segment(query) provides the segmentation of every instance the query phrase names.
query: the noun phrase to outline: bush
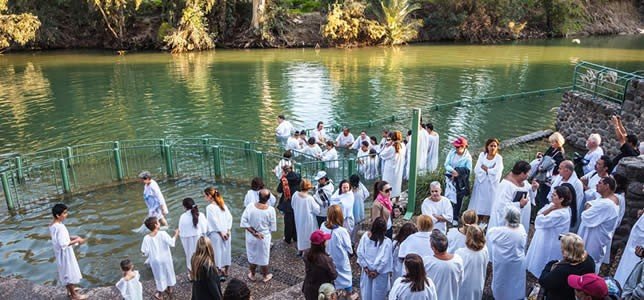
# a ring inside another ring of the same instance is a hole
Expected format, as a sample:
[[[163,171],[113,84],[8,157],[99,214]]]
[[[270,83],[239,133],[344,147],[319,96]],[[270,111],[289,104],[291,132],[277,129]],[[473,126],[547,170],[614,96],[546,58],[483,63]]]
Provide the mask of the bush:
[[[381,10],[376,10],[376,14],[378,15],[384,33],[382,43],[386,45],[394,45],[403,44],[415,38],[418,34],[418,29],[423,26],[422,20],[410,20],[411,13],[419,9],[421,7],[417,4],[411,4],[409,0],[385,0],[380,2]]]
[[[178,28],[164,38],[164,40],[173,53],[186,52],[196,50],[205,50],[215,48],[214,40],[208,30],[208,22],[205,14],[210,11],[214,2],[206,1],[203,4],[198,1],[190,1],[183,10],[181,19]]]

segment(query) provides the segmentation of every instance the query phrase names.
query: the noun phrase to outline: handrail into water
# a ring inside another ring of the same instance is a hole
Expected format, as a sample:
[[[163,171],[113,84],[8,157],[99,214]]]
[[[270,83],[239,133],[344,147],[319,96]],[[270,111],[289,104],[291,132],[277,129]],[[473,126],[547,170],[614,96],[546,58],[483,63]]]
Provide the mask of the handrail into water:
[[[616,69],[584,61],[575,65],[573,73],[573,83],[572,90],[575,91],[587,93],[595,99],[599,97],[604,99],[621,105],[625,99],[626,93],[628,88],[628,84],[634,79],[644,79],[644,76],[640,74],[640,71],[630,72],[626,72]]]

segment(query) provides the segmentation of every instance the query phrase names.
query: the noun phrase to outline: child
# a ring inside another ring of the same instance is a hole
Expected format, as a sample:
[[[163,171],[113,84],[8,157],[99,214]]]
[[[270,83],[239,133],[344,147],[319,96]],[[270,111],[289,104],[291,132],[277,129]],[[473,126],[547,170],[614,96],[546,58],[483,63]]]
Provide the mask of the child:
[[[336,268],[337,276],[334,283],[336,289],[341,290],[344,295],[353,297],[352,292],[352,272],[349,257],[353,252],[349,233],[342,225],[344,221],[341,205],[331,205],[328,209],[327,216],[327,220],[321,225],[320,230],[332,236],[328,242],[326,250],[333,260]]]
[[[120,266],[123,273],[123,276],[116,285],[120,292],[122,297],[126,300],[142,300],[142,286],[140,282],[140,277],[139,272],[134,270],[134,267],[132,263],[129,259],[125,259],[120,262]]]
[[[172,286],[176,285],[176,280],[170,248],[175,246],[176,239],[179,234],[179,229],[176,230],[174,236],[170,237],[165,231],[159,231],[160,225],[157,217],[150,217],[145,220],[145,225],[152,232],[145,236],[141,248],[143,255],[148,257],[148,261],[152,270],[154,277],[157,291],[154,295],[155,299],[161,299],[161,293],[167,290],[168,295],[172,293]]]
[[[72,247],[76,245],[84,243],[86,239],[76,236],[70,237],[68,231],[62,222],[68,217],[68,207],[63,204],[56,204],[52,209],[53,221],[49,226],[59,277],[59,283],[66,286],[67,294],[72,300],[87,299],[87,296],[79,294],[75,285],[79,283],[82,278],[81,272]]]

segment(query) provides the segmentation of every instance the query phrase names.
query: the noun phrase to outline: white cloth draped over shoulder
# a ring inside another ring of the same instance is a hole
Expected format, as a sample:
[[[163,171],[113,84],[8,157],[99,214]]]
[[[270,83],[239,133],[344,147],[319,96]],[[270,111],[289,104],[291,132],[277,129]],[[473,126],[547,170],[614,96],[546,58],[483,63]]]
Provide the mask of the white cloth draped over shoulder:
[[[355,219],[353,215],[353,209],[355,201],[353,192],[350,191],[339,195],[340,188],[331,196],[330,201],[329,201],[331,205],[340,205],[343,214],[344,220],[343,226],[350,232],[352,232],[355,223]]]
[[[327,228],[325,221],[319,229],[326,233],[331,234],[331,238],[328,242],[326,250],[331,257],[336,267],[337,275],[334,284],[337,289],[344,289],[352,286],[352,273],[350,264],[349,255],[353,253],[349,232],[344,227],[337,227],[333,229]]]
[[[604,259],[604,257],[608,252],[618,216],[618,206],[612,200],[605,198],[601,198],[588,202],[591,206],[581,213],[581,223],[577,234],[584,240],[586,250],[591,257],[596,261],[596,271],[598,271]]]
[[[466,238],[465,234],[461,233],[457,227],[453,227],[448,230],[448,231],[446,235],[448,240],[448,247],[447,252],[452,254],[456,252],[456,250],[460,249],[461,248],[466,247]]]
[[[634,267],[641,259],[635,255],[635,247],[644,245],[644,214],[638,220],[631,230],[629,238],[626,247],[623,252],[622,256],[616,271],[614,278],[623,286],[631,273]]]
[[[73,250],[73,245],[70,245],[71,239],[68,231],[65,225],[61,223],[53,223],[49,228],[58,274],[58,284],[64,286],[70,284],[78,284],[82,278],[81,272]]]
[[[559,239],[559,235],[569,232],[571,217],[571,209],[567,207],[562,208],[552,211],[547,215],[542,214],[547,210],[554,205],[551,203],[542,208],[537,214],[534,225],[535,231],[527,252],[526,262],[527,270],[539,279],[543,270],[547,263],[553,260],[558,260],[562,259],[561,246]]]
[[[338,156],[336,148],[335,147],[330,149],[323,151],[320,155],[321,160],[325,162],[327,168],[337,168],[339,167]]]
[[[440,230],[443,234],[447,234],[447,227],[446,223],[452,221],[453,217],[453,210],[451,200],[441,195],[441,199],[438,201],[434,201],[429,198],[425,198],[422,203],[421,210],[422,214],[426,215],[431,217],[434,223],[434,229]],[[443,221],[439,222],[437,218],[433,215],[438,215],[442,217],[448,221]]]
[[[256,191],[251,189],[247,191],[247,192],[244,199],[244,207],[246,207],[250,204],[254,204],[259,202],[259,190]],[[275,197],[271,192],[270,197],[268,202],[269,206],[274,207],[276,202],[276,198]]]
[[[122,298],[125,300],[143,300],[142,291],[142,285],[140,282],[140,275],[138,271],[133,271],[134,277],[128,280],[124,278],[120,279],[115,286],[116,286],[120,293]]]
[[[321,155],[322,151],[320,147],[316,144],[312,145],[305,145],[301,151],[308,156],[312,158],[314,157],[318,157]]]
[[[310,248],[310,235],[318,228],[317,225],[316,215],[320,214],[320,206],[311,195],[307,194],[304,195],[300,192],[295,192],[292,196],[291,204],[295,218],[295,224],[297,236],[297,247],[299,251],[302,251]]]
[[[357,251],[357,263],[361,268],[360,287],[361,299],[386,299],[386,295],[389,290],[389,276],[392,271],[392,243],[390,239],[385,237],[384,240],[376,245],[376,241],[371,241],[369,232],[365,232],[360,240]],[[364,268],[377,272],[378,276],[374,278],[369,278]]]
[[[459,248],[455,254],[460,256],[463,261],[463,269],[464,271],[463,280],[460,287],[458,298],[460,300],[478,300],[483,299],[483,293],[486,276],[486,272],[489,260],[489,255],[487,247],[485,245],[482,250],[476,251],[466,248]]]
[[[531,185],[526,181],[523,182],[523,186],[517,186],[512,182],[506,179],[503,179],[498,186],[491,213],[488,228],[503,226],[505,226],[505,216],[507,207],[514,206],[520,209],[521,213],[521,222],[525,228],[529,228],[530,224],[531,207],[530,203],[534,203],[534,197],[536,193],[532,190]],[[522,209],[519,202],[512,202],[517,192],[527,192],[527,198],[530,200]]]
[[[491,212],[494,198],[498,186],[502,177],[503,168],[504,168],[502,155],[496,154],[492,160],[487,160],[487,153],[481,152],[473,171],[475,178],[471,199],[467,208],[470,209],[475,210],[478,215],[482,215],[489,216]],[[486,172],[481,166],[485,166],[489,169]]]
[[[208,235],[212,244],[214,252],[216,266],[220,268],[231,265],[231,240],[233,220],[232,214],[225,204],[223,211],[216,203],[212,203],[207,206],[206,211],[208,223]],[[223,240],[220,233],[230,233],[227,240]]]
[[[180,232],[179,236],[181,240],[185,255],[187,269],[191,271],[191,262],[192,256],[196,250],[197,242],[200,236],[205,236],[208,230],[208,222],[203,213],[199,213],[197,226],[193,225],[193,217],[190,210],[186,210],[180,217],[178,228]]]
[[[406,149],[404,144],[400,143],[400,148],[398,153],[393,145],[386,147],[380,154],[380,158],[383,162],[382,175],[382,180],[387,181],[392,187],[391,197],[394,198],[400,196],[401,192],[403,175],[405,163],[405,153]]]
[[[507,226],[489,228],[487,235],[487,241],[493,268],[492,291],[495,299],[525,299],[526,276],[525,269],[525,250],[527,235],[523,225],[516,228],[511,228]]]
[[[388,300],[437,300],[439,299],[437,295],[436,288],[431,278],[427,277],[427,282],[424,289],[420,291],[413,292],[411,289],[411,282],[403,282],[404,278],[400,277],[395,280],[389,293]]]
[[[164,292],[167,288],[176,285],[176,279],[170,247],[174,247],[176,242],[175,238],[171,237],[164,231],[158,231],[154,237],[148,234],[144,237],[141,248],[143,255],[148,257],[148,262],[152,270],[153,275],[157,291]]]
[[[271,232],[277,231],[276,222],[276,213],[274,208],[270,206],[266,209],[260,209],[255,206],[255,204],[250,204],[245,209],[242,215],[240,225],[241,228],[249,228],[251,227],[263,235],[263,239],[256,238],[247,229],[245,233],[245,240],[247,257],[249,263],[261,266],[266,266],[269,264],[271,239]]]
[[[430,238],[431,232],[423,232],[419,231],[409,236],[401,243],[399,252],[398,257],[404,259],[406,255],[411,253],[419,255],[425,261],[434,255],[434,253],[430,245]]]
[[[455,253],[450,260],[441,260],[433,256],[426,261],[424,263],[427,274],[427,276],[431,278],[437,287],[437,294],[439,299],[458,299],[460,287],[463,280],[464,271],[463,268],[463,259]]]
[[[439,157],[438,159],[439,151],[439,137],[438,133],[434,132],[433,133],[435,134],[429,134],[428,144],[427,167],[427,168],[429,172],[433,172],[437,169],[438,165]]]

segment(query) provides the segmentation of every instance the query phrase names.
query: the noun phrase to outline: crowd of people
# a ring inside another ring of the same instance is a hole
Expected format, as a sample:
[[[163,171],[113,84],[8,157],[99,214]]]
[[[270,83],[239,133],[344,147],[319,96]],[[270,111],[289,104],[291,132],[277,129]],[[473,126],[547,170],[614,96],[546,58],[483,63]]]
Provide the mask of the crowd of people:
[[[527,274],[537,277],[544,299],[605,299],[610,296],[639,300],[644,293],[644,217],[638,217],[613,280],[597,276],[603,263],[609,263],[611,239],[625,212],[624,179],[612,172],[620,158],[639,154],[634,136],[628,135],[618,118],[612,119],[621,147],[619,156],[612,160],[603,153],[600,135],[593,134],[587,139],[588,153],[574,161],[566,159],[563,136],[556,132],[549,137],[550,147],[531,162],[515,161],[509,173],[503,176],[504,161],[499,152],[500,142],[494,138],[487,140],[474,166],[468,140],[462,136],[455,139],[444,163],[445,184],[431,181],[429,191],[414,222],[405,222],[395,231],[396,205],[408,167],[409,151],[399,131],[383,131],[383,140],[379,145],[364,132],[355,140],[347,128],[333,141],[327,138],[322,121],[305,144],[298,141],[303,132],[292,134],[293,126],[280,115],[276,135],[290,138],[286,147],[310,148],[323,144],[328,148],[324,152],[314,151],[323,160],[336,147],[353,149],[370,157],[375,151],[378,161],[373,168],[382,175],[370,191],[362,181],[369,180],[367,167],[335,186],[326,170],[321,170],[310,180],[296,173],[288,156],[276,167],[279,201],[259,178],[254,178],[244,200],[244,209],[238,225],[245,230],[245,248],[249,266],[245,280],[268,282],[274,277],[270,270],[272,233],[277,231],[277,216],[284,217],[284,243],[294,243],[306,268],[302,290],[306,299],[457,299],[482,299],[488,266],[492,266],[492,296],[496,299],[525,299]],[[224,293],[219,283],[228,280],[231,257],[231,236],[234,219],[218,189],[209,186],[202,192],[208,204],[205,216],[192,198],[185,198],[182,203],[185,210],[173,235],[162,230],[168,210],[163,194],[149,172],[142,172],[139,177],[144,185],[144,199],[149,213],[144,223],[148,231],[140,248],[152,271],[157,291],[153,297],[160,299],[171,293],[176,281],[171,250],[179,236],[185,253],[186,263],[193,286],[191,299],[249,299],[248,287],[237,279],[231,279]],[[67,206],[58,203],[52,210],[54,219],[50,228],[60,279],[71,299],[86,299],[76,287],[82,277],[71,246],[86,242],[82,237],[70,236],[63,222],[67,216]],[[419,172],[434,172],[437,168],[438,135],[427,122],[419,133]],[[130,260],[123,260],[120,267],[124,276],[116,285],[124,299],[142,299],[140,277]],[[351,263],[353,255],[359,267],[359,293],[355,293]],[[532,223],[535,227],[532,239],[528,246],[528,233]],[[374,199],[367,216],[366,199]],[[468,207],[462,207],[467,196],[471,196]],[[475,182],[470,192],[470,174]]]

